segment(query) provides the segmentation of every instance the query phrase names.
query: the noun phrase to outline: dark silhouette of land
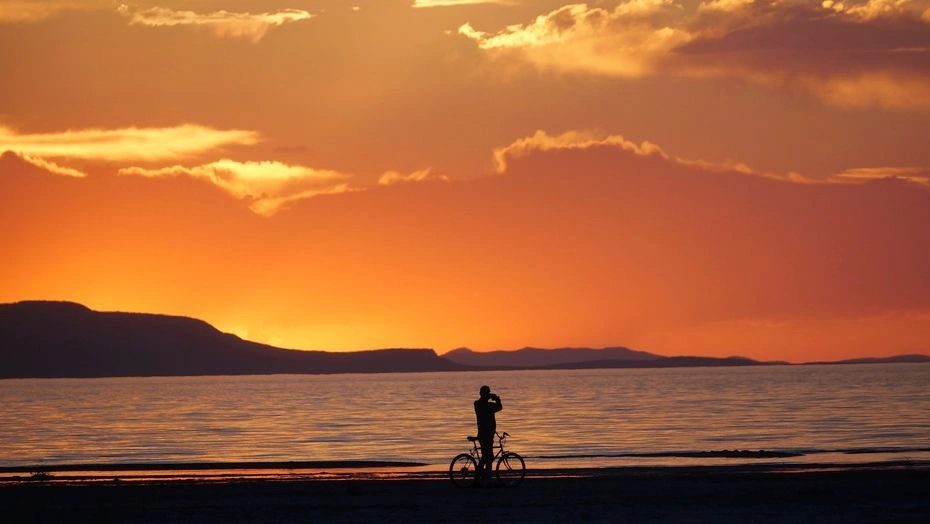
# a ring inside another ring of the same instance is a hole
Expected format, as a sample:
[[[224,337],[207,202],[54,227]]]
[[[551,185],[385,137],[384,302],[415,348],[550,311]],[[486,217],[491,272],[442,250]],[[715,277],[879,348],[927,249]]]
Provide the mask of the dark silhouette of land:
[[[431,349],[390,349],[341,353],[335,352],[289,350],[243,340],[235,335],[223,333],[203,321],[183,317],[132,313],[96,312],[78,304],[63,302],[22,302],[0,305],[0,378],[29,377],[77,377],[303,373],[353,373],[445,371],[464,369],[459,365],[439,357]]]
[[[520,367],[529,366],[534,367],[555,366],[587,362],[608,360],[633,361],[656,361],[667,357],[623,347],[611,347],[599,349],[585,348],[566,348],[548,349],[527,347],[518,350],[506,351],[477,352],[466,348],[457,348],[442,355],[443,357],[463,365],[487,367]]]
[[[531,369],[659,368],[682,367],[721,367],[789,364],[785,362],[763,362],[737,356],[724,358],[689,356],[664,356],[623,347],[542,349],[529,347],[514,351],[476,352],[462,347],[440,356],[431,349],[384,349],[349,352],[307,351],[281,348],[249,341],[220,331],[203,321],[185,317],[150,314],[93,311],[82,305],[68,302],[25,301],[11,304],[0,304],[0,378],[25,378],[266,374],[292,373],[297,374],[364,373]],[[914,363],[930,362],[930,355],[904,355],[895,357],[824,362],[818,364],[893,363],[899,362]]]
[[[807,365],[824,365],[861,364],[907,363],[919,363],[930,362],[930,356],[919,354],[911,354],[909,355],[900,355],[888,357],[872,357],[848,359],[836,361],[829,361],[807,362],[803,364]]]
[[[764,362],[736,356],[723,358],[691,356],[682,356],[668,357],[621,347],[601,348],[563,348],[555,349],[525,348],[514,351],[477,352],[466,348],[455,349],[441,356],[459,364],[483,368],[512,369],[576,369],[697,367],[739,366],[786,364],[783,362]]]

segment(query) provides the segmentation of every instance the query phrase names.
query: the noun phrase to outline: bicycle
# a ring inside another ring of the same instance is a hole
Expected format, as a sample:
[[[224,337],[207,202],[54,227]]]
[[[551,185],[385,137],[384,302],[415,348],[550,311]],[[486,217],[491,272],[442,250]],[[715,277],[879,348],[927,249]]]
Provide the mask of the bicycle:
[[[525,477],[525,463],[523,459],[518,453],[505,450],[504,445],[505,439],[510,436],[506,431],[502,434],[496,433],[498,444],[493,448],[497,450],[492,461],[496,458],[496,478],[501,485],[508,487],[515,486],[522,482]],[[471,452],[458,454],[450,464],[449,473],[450,479],[456,487],[463,488],[475,485],[478,481],[479,471],[478,467],[480,456],[480,449],[478,445],[478,437],[468,436],[467,440],[474,444]]]

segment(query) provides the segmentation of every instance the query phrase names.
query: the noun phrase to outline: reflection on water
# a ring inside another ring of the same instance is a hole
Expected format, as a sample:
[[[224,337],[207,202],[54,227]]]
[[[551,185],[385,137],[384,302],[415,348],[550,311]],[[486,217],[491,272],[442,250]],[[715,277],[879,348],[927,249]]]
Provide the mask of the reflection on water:
[[[0,380],[0,466],[82,463],[331,460],[380,460],[421,462],[442,465],[469,446],[464,437],[474,433],[473,401],[481,384],[488,383],[502,398],[505,410],[498,414],[498,428],[513,434],[509,447],[532,459],[531,466],[710,463],[715,459],[619,456],[615,455],[745,449],[803,452],[802,460],[858,461],[930,457],[930,364],[893,365],[488,372],[316,376],[305,375],[91,379]],[[889,454],[848,453],[844,450],[897,452]]]

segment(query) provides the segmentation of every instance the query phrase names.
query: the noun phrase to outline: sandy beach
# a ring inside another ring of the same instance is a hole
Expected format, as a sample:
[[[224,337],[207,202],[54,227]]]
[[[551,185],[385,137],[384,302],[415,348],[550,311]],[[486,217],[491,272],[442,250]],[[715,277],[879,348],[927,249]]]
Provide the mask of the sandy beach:
[[[923,462],[873,465],[761,466],[663,467],[530,471],[524,483],[514,488],[488,487],[457,490],[441,473],[364,470],[264,475],[202,474],[143,480],[114,476],[66,479],[53,476],[51,481],[5,479],[0,485],[0,504],[5,522],[482,522],[923,522],[930,516],[930,465]]]

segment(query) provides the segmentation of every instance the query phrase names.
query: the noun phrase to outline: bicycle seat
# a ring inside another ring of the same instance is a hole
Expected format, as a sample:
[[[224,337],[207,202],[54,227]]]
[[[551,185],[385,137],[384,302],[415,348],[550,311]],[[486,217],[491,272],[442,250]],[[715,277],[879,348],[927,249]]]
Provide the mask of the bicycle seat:
[[[469,436],[467,437],[466,437],[468,441],[473,442],[475,442],[479,440],[477,436]]]

